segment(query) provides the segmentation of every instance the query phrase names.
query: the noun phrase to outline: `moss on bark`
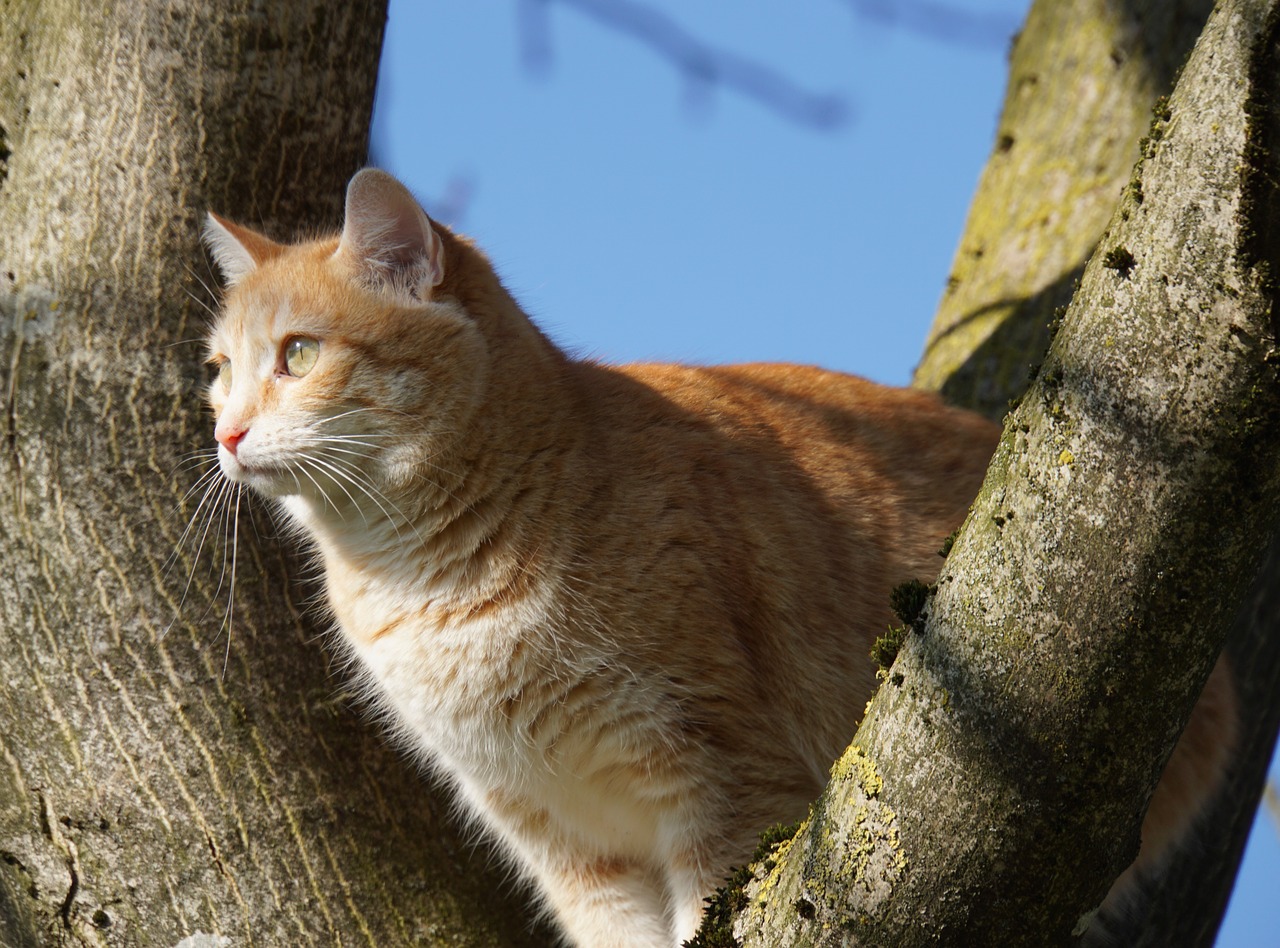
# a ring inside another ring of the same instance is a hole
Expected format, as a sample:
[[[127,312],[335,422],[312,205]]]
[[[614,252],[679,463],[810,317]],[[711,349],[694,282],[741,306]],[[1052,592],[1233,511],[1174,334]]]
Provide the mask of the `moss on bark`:
[[[1274,362],[1273,292],[1255,237],[1273,253],[1278,239],[1251,206],[1251,178],[1271,152],[1249,153],[1246,129],[1261,103],[1274,101],[1275,75],[1256,66],[1267,45],[1274,3],[1224,3],[1172,101],[1159,107],[1156,128],[1094,265],[1082,263],[1103,230],[1076,222],[1069,230],[1092,234],[1080,258],[1056,270],[1039,260],[1013,276],[1048,278],[1038,291],[1084,279],[1032,390],[1012,416],[981,497],[946,562],[925,635],[908,638],[894,669],[902,680],[880,689],[856,740],[876,762],[885,800],[896,813],[908,867],[859,931],[844,923],[865,910],[865,895],[852,886],[839,908],[799,912],[789,894],[744,909],[738,920],[744,944],[1066,943],[1137,847],[1137,815],[1173,737],[1199,691],[1277,508],[1280,388]],[[973,389],[984,359],[1026,343],[1022,326],[1003,331],[1017,305],[981,323],[1007,297],[996,277],[973,297],[978,307],[934,327],[956,351],[950,364],[931,348],[917,381],[998,414],[1013,377],[996,371],[987,391]],[[781,863],[812,864],[840,859],[812,828],[802,831]],[[1059,205],[1043,181],[1024,200],[1048,210]],[[1001,226],[1024,227],[1013,212],[990,228],[999,247]],[[1127,158],[1114,180],[1114,198],[1129,175]],[[1225,503],[1234,513],[1225,535],[1220,515]],[[1064,244],[1047,230],[1028,239]],[[1034,12],[1020,45],[1036,34]],[[1006,132],[1001,149],[1016,148],[1016,136]],[[1081,203],[1065,199],[1064,215]]]

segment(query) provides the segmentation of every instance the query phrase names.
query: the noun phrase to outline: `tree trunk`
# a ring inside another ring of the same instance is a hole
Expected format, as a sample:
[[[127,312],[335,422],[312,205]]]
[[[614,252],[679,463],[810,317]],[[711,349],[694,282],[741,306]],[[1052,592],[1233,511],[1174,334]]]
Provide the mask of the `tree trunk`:
[[[324,945],[523,944],[542,941],[478,852],[451,826],[439,798],[352,709],[319,641],[323,625],[273,537],[260,542],[241,503],[236,584],[219,581],[223,554],[179,538],[196,505],[183,455],[208,446],[213,422],[202,405],[203,276],[208,270],[196,243],[203,210],[210,207],[284,235],[301,225],[337,225],[345,180],[363,163],[385,9],[381,3],[304,2],[262,5],[248,0],[79,4],[69,0],[10,0],[0,4],[0,422],[0,830],[0,943],[19,946],[68,943],[165,947],[203,931],[208,945]]]
[[[1280,495],[1280,381],[1276,376],[1275,266],[1280,256],[1274,183],[1280,102],[1276,4],[1242,0],[1219,7],[1147,147],[1034,386],[1011,417],[988,480],[947,562],[922,635],[911,635],[824,795],[794,839],[755,868],[732,929],[744,944],[1066,944],[1133,854],[1144,803],[1214,660],[1273,524]],[[969,362],[1009,319],[979,313],[944,322],[918,379],[924,382],[942,346],[973,330]],[[1060,192],[1069,209],[1081,201],[1069,185]],[[992,396],[968,396],[992,410]]]
[[[993,152],[981,176],[942,300],[914,378],[915,386],[941,391],[948,400],[999,419],[1028,383],[1028,368],[1039,363],[1048,346],[1050,321],[1066,306],[1127,182],[1157,97],[1171,93],[1174,79],[1209,16],[1213,0],[1042,0],[1033,6],[1011,54],[1010,74]]]
[[[1029,383],[1027,368],[1040,363],[1048,342],[1050,324],[1065,306],[1128,178],[1157,96],[1167,95],[1213,5],[1205,0],[1083,0],[1042,2],[1032,10],[1013,52],[1008,90],[995,150],[979,184],[950,280],[915,379],[918,386],[940,389],[950,400],[998,418]],[[1120,942],[1137,946],[1212,946],[1229,897],[1280,728],[1280,636],[1275,617],[1280,615],[1280,538],[1278,534],[1225,646],[1240,690],[1241,743],[1226,784],[1188,842],[1162,872],[1146,910],[1134,913],[1127,930],[1115,932]]]

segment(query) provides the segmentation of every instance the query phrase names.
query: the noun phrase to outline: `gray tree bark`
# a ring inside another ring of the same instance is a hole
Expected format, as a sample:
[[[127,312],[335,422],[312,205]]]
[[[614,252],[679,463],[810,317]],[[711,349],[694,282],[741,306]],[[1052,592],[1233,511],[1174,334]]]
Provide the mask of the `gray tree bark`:
[[[83,4],[68,0],[8,0],[0,12],[0,682],[0,944],[171,945],[203,931],[206,945],[449,945],[542,943],[511,889],[449,821],[439,798],[350,706],[305,601],[310,593],[272,536],[262,542],[240,510],[237,586],[218,585],[221,554],[195,562],[195,543],[178,540],[196,505],[183,455],[208,445],[212,421],[202,404],[201,348],[204,259],[196,241],[204,209],[212,208],[286,236],[299,227],[337,224],[345,179],[362,165],[385,11],[382,3],[204,1]]]
[[[1066,306],[1129,178],[1156,99],[1172,92],[1174,80],[1208,18],[1214,0],[1043,0],[1033,5],[1012,50],[1008,83],[994,148],[978,184],[945,291],[914,376],[914,385],[941,392],[948,400],[1001,420],[1011,399],[1026,390],[1029,366],[1040,362],[1049,344],[1049,326],[1058,311]]]
[[[916,376],[916,384],[941,390],[950,400],[998,418],[1028,384],[1027,368],[1043,359],[1051,323],[1067,303],[1086,262],[1101,236],[1116,197],[1128,183],[1141,138],[1149,132],[1151,102],[1168,93],[1213,5],[1205,0],[1065,0],[1035,5],[1017,42],[996,147],[978,187],[951,277]],[[1226,784],[1192,837],[1150,888],[1152,897],[1116,937],[1132,946],[1212,946],[1229,898],[1280,727],[1280,637],[1275,622],[1280,613],[1280,549],[1277,536],[1225,646],[1240,690],[1241,743]]]
[[[1270,533],[1279,496],[1280,404],[1275,354],[1276,140],[1280,94],[1275,3],[1245,1],[1221,4],[1193,56],[1080,286],[1039,378],[1010,420],[986,485],[945,567],[923,634],[911,636],[826,792],[794,839],[755,867],[732,927],[742,944],[1054,944],[1067,943],[1134,853],[1144,803],[1213,661]]]

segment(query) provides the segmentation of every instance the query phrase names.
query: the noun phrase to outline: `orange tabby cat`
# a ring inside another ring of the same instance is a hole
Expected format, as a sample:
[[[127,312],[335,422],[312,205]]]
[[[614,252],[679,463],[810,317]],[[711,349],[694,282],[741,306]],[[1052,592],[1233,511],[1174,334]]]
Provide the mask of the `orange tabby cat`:
[[[279,503],[310,536],[324,565],[328,599],[346,641],[405,743],[451,781],[469,809],[533,878],[567,936],[578,946],[675,946],[693,934],[708,896],[732,865],[745,862],[764,826],[801,817],[851,736],[875,682],[868,646],[890,624],[889,589],[903,580],[935,576],[940,543],[965,517],[996,441],[996,426],[927,395],[802,366],[608,366],[567,358],[530,323],[474,246],[429,221],[408,192],[386,173],[366,169],[350,182],[342,236],[285,247],[211,215],[205,237],[231,288],[209,345],[220,376],[211,388],[222,472]],[[1192,767],[1174,785],[1192,788],[1164,821],[1176,835],[1210,784]]]

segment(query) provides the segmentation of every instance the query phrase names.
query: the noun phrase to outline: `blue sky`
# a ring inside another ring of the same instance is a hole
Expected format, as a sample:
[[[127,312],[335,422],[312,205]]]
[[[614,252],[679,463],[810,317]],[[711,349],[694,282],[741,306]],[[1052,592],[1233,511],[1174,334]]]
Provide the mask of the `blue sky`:
[[[819,364],[899,385],[908,382],[939,299],[977,177],[991,147],[1006,75],[1009,37],[1025,16],[1026,0],[953,0],[953,7],[983,22],[974,36],[960,22],[911,24],[905,0],[814,0],[796,5],[762,0],[647,0],[679,28],[715,47],[764,65],[815,96],[839,99],[848,121],[825,131],[781,116],[747,96],[699,82],[642,43],[592,16],[599,0],[488,0],[468,3],[392,0],[374,124],[374,160],[406,182],[433,211],[479,241],[526,310],[561,346],[612,361],[671,360],[715,363],[766,360]],[[1219,945],[1226,948],[1270,948],[1280,943],[1280,835],[1265,817],[1257,825]]]

